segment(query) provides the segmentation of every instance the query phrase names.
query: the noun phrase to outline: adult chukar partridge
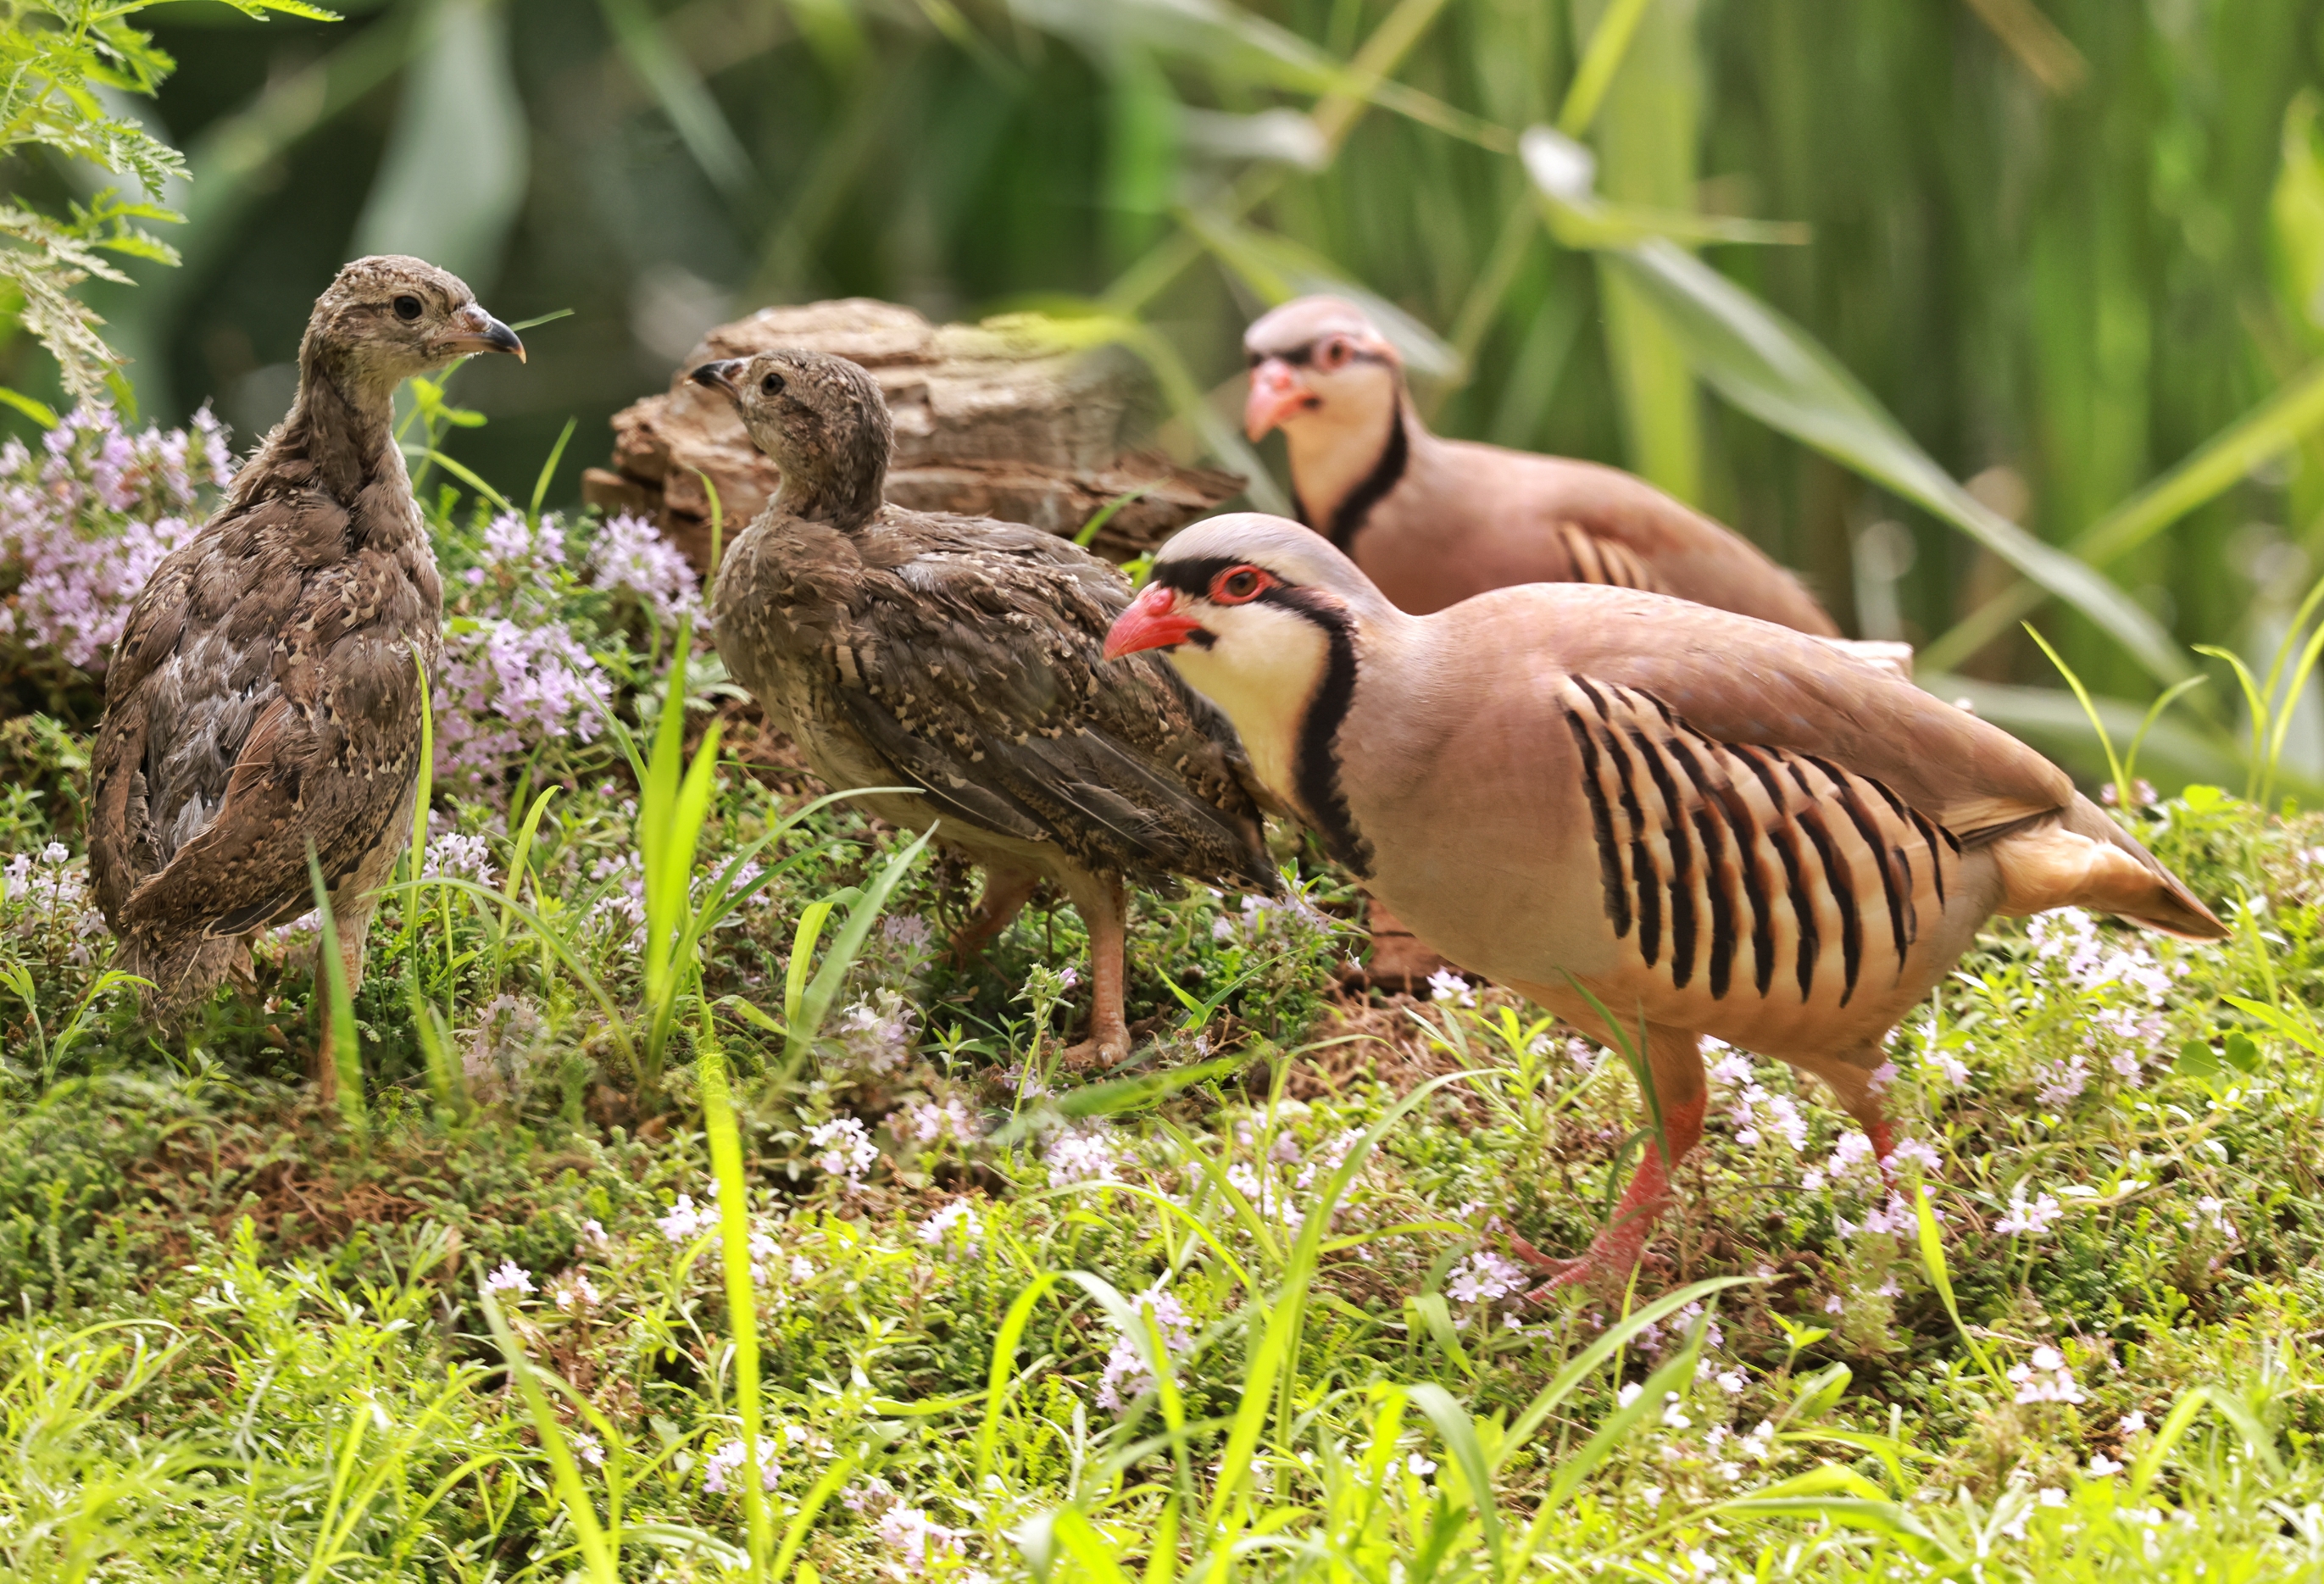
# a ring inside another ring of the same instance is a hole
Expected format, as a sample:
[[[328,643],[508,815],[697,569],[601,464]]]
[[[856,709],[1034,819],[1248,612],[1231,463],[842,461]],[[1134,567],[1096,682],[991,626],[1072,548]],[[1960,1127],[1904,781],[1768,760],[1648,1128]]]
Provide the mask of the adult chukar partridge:
[[[1126,668],[1103,663],[1103,637],[1132,596],[1118,569],[1059,537],[1028,526],[883,505],[892,421],[877,383],[851,361],[791,349],[705,364],[691,377],[731,400],[752,438],[782,470],[778,496],[727,551],[712,599],[718,651],[831,788],[918,787],[860,799],[874,815],[908,828],[927,829],[987,870],[983,898],[954,947],[965,956],[1003,931],[1042,879],[1057,882],[1081,913],[1091,935],[1094,1054],[1109,1063],[1127,1054],[1123,975],[1126,880],[1163,885],[1174,875],[1272,894],[1277,888],[1246,760],[1227,721],[1153,656]]]
[[[1892,1140],[1870,1082],[1890,1028],[1954,963],[1987,916],[2080,905],[2190,939],[2227,935],[2205,906],[2035,752],[1977,717],[1776,625],[1636,591],[1549,583],[1503,589],[1426,617],[1402,612],[1341,552],[1289,520],[1245,513],[1204,521],[1167,542],[1148,587],[1114,626],[1109,655],[1158,649],[1235,722],[1259,775],[1425,943],[1606,1039],[1643,1044],[1663,1128],[1608,1226],[1561,1281],[1626,1273],[1670,1196],[1669,1170],[1699,1139],[1704,1110],[1703,1035],[1781,1059],[1825,1081],[1886,1158]]]
[[[1407,392],[1399,355],[1356,304],[1332,296],[1308,296],[1280,306],[1250,325],[1243,343],[1251,372],[1245,429],[1254,442],[1277,427],[1284,429],[1301,519],[1351,557],[1387,597],[1411,613],[1429,613],[1491,589],[1533,582],[1589,583],[1649,590],[1767,620],[1810,633],[1837,637],[1838,627],[1795,578],[1746,539],[1629,474],[1600,465],[1439,437],[1427,430]]]
[[[417,258],[386,255],[347,263],[317,301],[300,349],[300,386],[290,411],[235,478],[226,500],[197,536],[163,559],[136,599],[106,673],[106,705],[93,756],[89,854],[98,903],[123,945],[122,966],[148,980],[147,1009],[166,1021],[180,1016],[226,977],[249,971],[245,935],[311,911],[310,852],[328,889],[348,984],[360,985],[373,898],[410,837],[421,733],[420,667],[433,669],[441,650],[441,591],[434,556],[391,424],[396,386],[475,352],[524,353],[517,335],[484,311],[459,279]],[[327,1011],[316,1075],[327,1097],[337,1080]]]

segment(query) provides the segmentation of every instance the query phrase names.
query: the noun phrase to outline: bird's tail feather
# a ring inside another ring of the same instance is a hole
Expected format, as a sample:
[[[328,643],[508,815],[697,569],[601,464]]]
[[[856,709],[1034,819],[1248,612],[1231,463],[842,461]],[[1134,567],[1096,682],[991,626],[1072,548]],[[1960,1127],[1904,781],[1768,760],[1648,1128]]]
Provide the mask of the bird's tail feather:
[[[2191,940],[2224,939],[2230,932],[2186,885],[2089,800],[2078,795],[2061,817],[2015,831],[1991,844],[2004,883],[2003,910],[2024,915],[2071,905],[2114,914],[2141,926]]]

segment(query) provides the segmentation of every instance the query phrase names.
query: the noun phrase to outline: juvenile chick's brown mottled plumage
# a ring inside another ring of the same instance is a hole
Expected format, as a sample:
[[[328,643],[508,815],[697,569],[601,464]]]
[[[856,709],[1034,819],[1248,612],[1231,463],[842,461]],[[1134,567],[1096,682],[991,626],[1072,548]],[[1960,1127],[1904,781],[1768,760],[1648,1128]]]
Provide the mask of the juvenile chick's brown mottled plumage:
[[[441,590],[433,556],[391,427],[392,391],[401,382],[478,350],[522,351],[515,336],[483,310],[458,279],[416,258],[381,255],[348,263],[318,300],[300,348],[300,386],[292,410],[236,476],[228,498],[198,536],[164,559],[137,598],[106,675],[106,706],[93,758],[90,860],[99,905],[122,943],[122,965],[152,981],[147,1009],[165,1021],[180,1016],[230,973],[248,971],[245,935],[311,909],[310,849],[328,886],[350,984],[360,982],[372,889],[383,881],[410,831],[421,729],[416,664],[433,668],[440,653]]]
[[[906,786],[920,791],[862,799],[879,816],[916,830],[941,821],[939,837],[988,870],[977,918],[956,945],[970,950],[999,933],[1042,879],[1061,884],[1092,930],[1095,1041],[1102,1057],[1117,1060],[1128,1048],[1121,1008],[1122,884],[1187,876],[1213,884],[1271,891],[1277,888],[1240,749],[1225,721],[1158,662],[1106,666],[1103,635],[1132,594],[1117,569],[1060,538],[1020,524],[904,510],[881,503],[891,424],[878,386],[852,362],[808,351],[781,351],[703,366],[694,378],[729,395],[758,445],[783,469],[782,491],[727,552],[712,600],[720,654],[835,789]]]

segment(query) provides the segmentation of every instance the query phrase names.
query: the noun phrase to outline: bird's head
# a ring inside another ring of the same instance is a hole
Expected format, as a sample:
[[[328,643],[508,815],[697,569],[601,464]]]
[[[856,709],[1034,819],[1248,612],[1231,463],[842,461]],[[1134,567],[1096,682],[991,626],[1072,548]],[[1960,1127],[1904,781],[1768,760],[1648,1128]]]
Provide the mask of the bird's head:
[[[1161,650],[1189,684],[1216,704],[1235,725],[1263,779],[1280,795],[1295,795],[1287,777],[1311,704],[1332,686],[1351,686],[1355,665],[1370,632],[1401,618],[1353,562],[1316,534],[1292,520],[1252,512],[1211,518],[1177,534],[1157,554],[1148,585],[1112,624],[1104,649],[1109,660],[1148,649]]]
[[[432,373],[471,353],[506,352],[524,360],[524,347],[516,334],[482,308],[461,279],[420,259],[401,255],[374,255],[346,263],[316,303],[302,347],[302,363],[316,364],[343,380],[389,391],[405,379]]]
[[[1345,428],[1375,438],[1384,428],[1399,399],[1403,370],[1397,352],[1356,304],[1333,296],[1309,296],[1279,306],[1250,326],[1243,342],[1251,380],[1245,414],[1245,432],[1254,443],[1278,426],[1294,434],[1308,429]]]
[[[691,372],[692,381],[721,394],[733,405],[754,444],[779,467],[784,481],[776,503],[794,516],[845,528],[855,526],[878,509],[893,437],[892,418],[878,384],[860,365],[845,358],[804,349],[784,348],[703,364]]]

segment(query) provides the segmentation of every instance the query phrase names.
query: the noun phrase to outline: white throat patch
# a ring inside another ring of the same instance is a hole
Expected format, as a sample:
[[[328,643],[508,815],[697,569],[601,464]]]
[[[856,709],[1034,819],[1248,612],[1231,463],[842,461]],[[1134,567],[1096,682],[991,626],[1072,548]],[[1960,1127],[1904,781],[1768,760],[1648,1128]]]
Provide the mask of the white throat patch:
[[[1204,625],[1217,640],[1208,650],[1191,641],[1174,649],[1167,657],[1190,686],[1213,702],[1236,727],[1260,781],[1280,799],[1297,806],[1296,767],[1301,723],[1324,677],[1329,660],[1329,636],[1316,623],[1289,610],[1261,601],[1239,606],[1203,605]]]

